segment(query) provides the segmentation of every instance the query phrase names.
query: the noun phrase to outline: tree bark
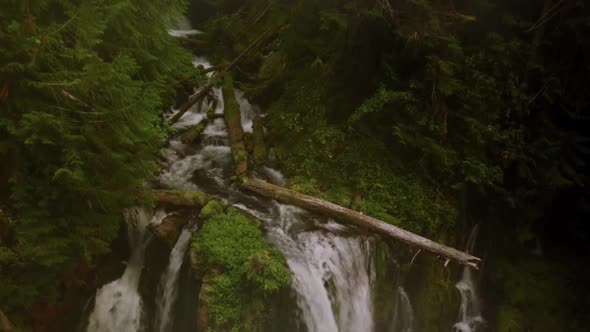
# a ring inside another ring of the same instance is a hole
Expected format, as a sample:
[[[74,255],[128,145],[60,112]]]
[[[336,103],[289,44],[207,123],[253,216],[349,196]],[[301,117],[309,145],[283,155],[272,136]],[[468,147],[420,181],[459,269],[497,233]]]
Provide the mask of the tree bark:
[[[208,121],[207,119],[203,119],[203,120],[190,129],[185,133],[181,136],[181,142],[184,144],[192,144],[198,141],[201,134],[203,132],[207,125]]]
[[[253,120],[253,126],[252,124],[253,134],[253,138],[254,142],[253,147],[253,152],[254,160],[257,165],[262,165],[266,162],[267,156],[267,149],[265,140],[264,135],[264,131],[263,120],[260,116],[256,116]]]
[[[436,254],[464,265],[470,266],[477,269],[481,259],[458,250],[435,242],[426,238],[402,229],[382,221],[333,203],[270,184],[260,180],[254,179],[245,179],[242,183],[242,188],[276,200],[295,205],[311,211],[320,213],[334,218],[338,221],[356,226],[388,238],[392,238],[403,242],[411,246]]]
[[[231,76],[228,76],[225,80],[222,90],[224,102],[224,117],[228,133],[229,143],[230,145],[235,166],[235,175],[239,177],[245,175],[248,170],[248,156],[243,139],[244,134],[241,122],[241,115],[239,105],[235,97]]]

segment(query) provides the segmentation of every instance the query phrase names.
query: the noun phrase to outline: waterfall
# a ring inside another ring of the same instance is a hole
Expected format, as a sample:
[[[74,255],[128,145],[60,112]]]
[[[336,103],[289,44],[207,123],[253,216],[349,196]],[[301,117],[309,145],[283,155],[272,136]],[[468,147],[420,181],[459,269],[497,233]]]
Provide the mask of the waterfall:
[[[200,143],[189,147],[176,138],[169,140],[167,148],[163,151],[162,170],[156,180],[162,186],[174,189],[200,190],[215,195],[225,202],[254,215],[264,223],[266,239],[283,253],[292,274],[292,288],[294,292],[301,321],[308,332],[371,332],[375,329],[372,287],[376,277],[372,254],[375,244],[375,237],[356,233],[332,220],[317,217],[298,208],[243,193],[228,180],[233,172],[232,157],[227,140],[227,132],[223,119],[218,119],[209,122],[202,134]],[[137,291],[143,263],[146,240],[144,234],[145,226],[135,228],[130,233],[133,255],[122,278],[99,289],[96,298],[96,307],[89,319],[88,332],[129,331],[142,331],[142,300]],[[154,331],[172,331],[175,316],[174,306],[178,296],[178,281],[184,255],[190,243],[190,230],[184,230],[171,253],[168,266],[160,278],[160,283],[156,292],[156,315],[153,322]],[[250,104],[241,91],[236,90],[235,94],[242,114],[242,125],[245,132],[251,132],[252,120],[261,110]],[[199,110],[194,106],[173,126],[179,130],[184,130],[196,124],[206,117],[207,106]],[[261,176],[273,183],[284,185],[285,179],[281,172],[269,167],[260,167],[252,174]],[[223,113],[223,102],[220,89],[214,88],[213,93],[220,99],[215,113]],[[193,64],[209,66],[206,59],[195,56]],[[177,30],[170,32],[179,35],[198,33],[194,31]],[[137,219],[148,220],[147,215]],[[167,116],[172,118],[175,109]]]
[[[122,277],[104,286],[97,290],[94,309],[88,318],[87,332],[139,331],[142,324],[142,300],[138,292],[138,288],[144,261],[144,252],[150,238],[146,234],[147,224],[159,224],[166,215],[163,211],[159,211],[152,217],[142,208],[130,208],[125,213],[125,218],[127,223],[129,244],[131,249],[131,254],[124,273]]]
[[[189,246],[192,234],[190,230],[184,229],[178,239],[171,253],[168,265],[164,273],[161,278],[156,297],[157,311],[154,326],[156,331],[163,332],[171,331],[173,323],[172,310],[174,306],[178,291],[178,284],[179,274],[184,258],[186,251]]]
[[[469,267],[465,266],[462,273],[462,279],[455,285],[461,295],[461,303],[458,315],[458,321],[453,327],[453,331],[458,332],[478,332],[484,326],[485,322],[481,314],[480,300],[478,295],[477,282],[474,277],[474,271]],[[468,238],[465,250],[468,253],[473,253],[475,248],[479,227],[480,226],[476,224],[472,229]]]
[[[393,331],[398,332],[412,332],[414,323],[414,314],[412,306],[409,298],[404,288],[400,286],[397,289],[395,296],[395,310],[393,322]]]
[[[268,214],[249,208],[242,204],[234,204],[239,208],[247,211],[265,222],[267,228],[267,239],[285,255],[289,267],[293,275],[292,287],[297,297],[297,303],[308,332],[340,332],[373,331],[373,300],[371,289],[375,276],[374,265],[370,256],[375,240],[371,237],[350,234],[348,228],[331,220],[325,221],[311,218],[310,214],[296,207],[275,203],[275,207]],[[316,229],[306,230],[308,222],[313,222]]]

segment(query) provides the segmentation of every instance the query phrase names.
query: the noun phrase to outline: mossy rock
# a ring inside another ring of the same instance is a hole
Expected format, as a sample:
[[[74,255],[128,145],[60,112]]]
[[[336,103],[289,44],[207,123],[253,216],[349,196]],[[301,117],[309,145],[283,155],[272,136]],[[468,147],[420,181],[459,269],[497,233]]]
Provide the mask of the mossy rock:
[[[198,217],[202,220],[206,220],[218,214],[223,213],[224,209],[224,207],[222,203],[217,200],[213,199],[210,199],[201,210]]]

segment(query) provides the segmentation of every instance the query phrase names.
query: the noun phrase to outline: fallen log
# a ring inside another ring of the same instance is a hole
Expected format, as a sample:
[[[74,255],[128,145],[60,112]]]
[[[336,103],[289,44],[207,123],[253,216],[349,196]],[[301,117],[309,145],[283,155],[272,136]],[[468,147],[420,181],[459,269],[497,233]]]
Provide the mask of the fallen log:
[[[235,96],[232,79],[229,75],[225,80],[222,91],[224,102],[224,117],[228,133],[229,142],[235,166],[235,175],[239,177],[245,175],[248,170],[248,154],[243,139],[244,134],[241,122],[241,117],[240,108]]]
[[[208,199],[207,195],[203,193],[195,191],[171,190],[153,189],[150,192],[151,196],[160,204],[173,206],[178,207],[195,208],[199,208],[203,206],[207,203]]]
[[[472,267],[477,269],[481,259],[458,250],[435,242],[431,240],[374,218],[352,210],[327,201],[303,194],[259,180],[245,178],[242,183],[242,187],[257,194],[290,204],[334,218],[338,221],[357,226],[385,237],[392,238],[403,242],[409,245],[441,256],[458,263]]]
[[[203,120],[194,126],[181,136],[181,142],[184,144],[192,144],[196,142],[198,142],[198,140],[202,132],[203,132],[207,125],[208,121],[207,119],[203,119]]]

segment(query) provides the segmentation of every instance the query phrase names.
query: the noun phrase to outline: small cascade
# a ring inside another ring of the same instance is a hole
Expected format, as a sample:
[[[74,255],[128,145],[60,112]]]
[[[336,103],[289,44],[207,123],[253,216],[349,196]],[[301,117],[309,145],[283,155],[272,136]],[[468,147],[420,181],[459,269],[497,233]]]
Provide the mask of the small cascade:
[[[461,295],[461,303],[458,315],[458,321],[453,327],[453,332],[476,332],[481,331],[485,323],[485,322],[481,314],[481,306],[477,288],[477,282],[474,276],[474,272],[471,267],[464,267],[461,280],[456,285],[456,287],[459,291]],[[474,252],[477,237],[479,229],[479,225],[476,224],[470,233],[465,249],[466,252],[470,254]]]
[[[236,204],[236,207],[246,210],[265,222],[268,227],[267,239],[282,251],[293,274],[292,286],[297,296],[297,303],[308,332],[340,332],[373,331],[374,326],[373,315],[373,298],[371,292],[375,276],[374,265],[371,259],[374,238],[349,234],[348,228],[333,221],[311,220],[309,214],[296,207],[275,203],[275,208],[268,215],[255,210],[251,210],[240,204]],[[314,223],[315,229],[307,230],[309,221]]]
[[[179,272],[182,266],[186,252],[189,246],[192,233],[189,229],[184,229],[178,239],[171,253],[168,265],[164,273],[161,278],[156,297],[157,310],[154,325],[155,331],[166,332],[171,331],[173,326],[173,319],[172,312],[177,297],[178,287]]]
[[[97,290],[94,309],[88,318],[87,332],[139,331],[142,324],[142,300],[138,291],[139,283],[143,267],[145,249],[151,237],[146,236],[147,225],[152,224],[159,224],[167,214],[160,210],[151,217],[147,211],[141,208],[130,208],[125,213],[125,218],[127,222],[129,243],[132,252],[123,276]]]
[[[412,306],[409,298],[404,288],[400,286],[397,289],[395,296],[395,310],[393,324],[393,332],[412,332],[414,324],[414,314]]]

